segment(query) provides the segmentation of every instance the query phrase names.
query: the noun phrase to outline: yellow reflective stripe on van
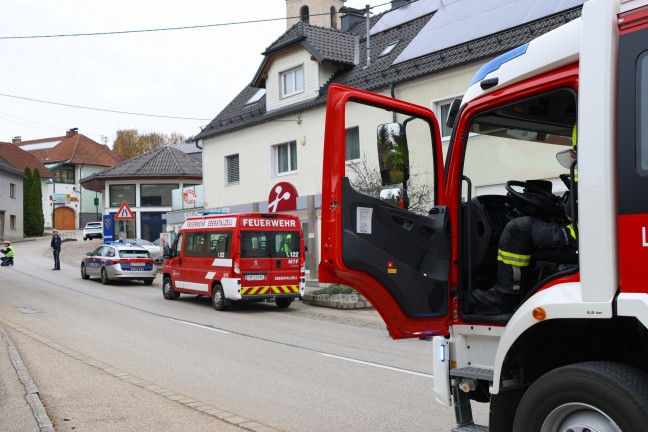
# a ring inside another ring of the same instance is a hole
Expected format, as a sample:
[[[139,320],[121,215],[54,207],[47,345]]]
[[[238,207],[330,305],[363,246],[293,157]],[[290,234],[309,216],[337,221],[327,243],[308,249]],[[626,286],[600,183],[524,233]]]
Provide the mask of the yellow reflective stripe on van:
[[[259,295],[280,294],[299,293],[299,286],[267,286],[265,287],[241,287],[241,295]]]
[[[531,255],[526,255],[516,254],[504,251],[498,248],[498,261],[502,261],[505,264],[512,265],[520,267],[525,267],[530,265],[531,261]]]

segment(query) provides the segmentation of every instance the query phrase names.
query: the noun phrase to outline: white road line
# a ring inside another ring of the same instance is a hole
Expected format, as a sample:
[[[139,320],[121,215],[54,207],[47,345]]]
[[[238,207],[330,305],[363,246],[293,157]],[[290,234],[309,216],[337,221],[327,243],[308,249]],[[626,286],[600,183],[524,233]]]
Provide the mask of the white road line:
[[[201,328],[225,334],[231,334],[231,332],[214,328],[212,327],[207,326],[193,323],[181,320],[179,320],[171,318],[166,318],[169,320],[184,324]]]
[[[383,365],[349,358],[325,353],[320,353],[321,355],[329,357],[361,364],[367,365],[399,372],[415,375],[428,378],[433,378],[433,375],[397,368]]]

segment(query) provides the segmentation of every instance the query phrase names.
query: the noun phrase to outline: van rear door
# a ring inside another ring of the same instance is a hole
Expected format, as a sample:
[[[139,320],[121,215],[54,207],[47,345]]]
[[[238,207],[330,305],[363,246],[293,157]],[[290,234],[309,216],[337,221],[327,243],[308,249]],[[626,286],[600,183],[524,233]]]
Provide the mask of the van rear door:
[[[299,296],[300,261],[301,257],[300,246],[300,231],[241,231],[241,294],[243,299],[265,298],[275,296]]]

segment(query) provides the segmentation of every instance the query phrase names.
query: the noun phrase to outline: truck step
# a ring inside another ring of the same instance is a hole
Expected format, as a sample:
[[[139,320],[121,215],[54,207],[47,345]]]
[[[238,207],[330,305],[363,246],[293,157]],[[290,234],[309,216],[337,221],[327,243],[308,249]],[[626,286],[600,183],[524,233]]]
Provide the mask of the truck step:
[[[470,378],[491,381],[493,380],[493,370],[484,368],[472,367],[466,367],[464,368],[450,369],[450,376]]]
[[[458,426],[452,429],[451,432],[488,432],[488,427],[480,425],[472,424],[473,425]]]

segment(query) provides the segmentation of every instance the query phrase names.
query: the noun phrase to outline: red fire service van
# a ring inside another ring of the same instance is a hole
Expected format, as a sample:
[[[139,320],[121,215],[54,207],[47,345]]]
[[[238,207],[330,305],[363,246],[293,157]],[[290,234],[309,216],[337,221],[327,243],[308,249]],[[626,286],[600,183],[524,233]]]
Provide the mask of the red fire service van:
[[[177,299],[181,293],[210,296],[215,310],[225,311],[233,301],[274,301],[279,308],[288,308],[293,300],[302,296],[305,286],[305,248],[301,224],[297,216],[286,214],[254,213],[240,213],[197,216],[186,219],[171,247],[165,247],[164,255],[167,259],[163,269],[163,297],[169,300]]]

